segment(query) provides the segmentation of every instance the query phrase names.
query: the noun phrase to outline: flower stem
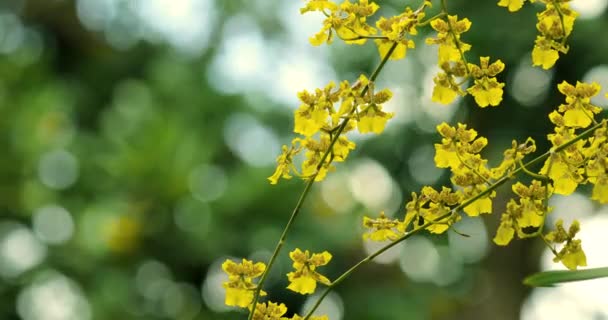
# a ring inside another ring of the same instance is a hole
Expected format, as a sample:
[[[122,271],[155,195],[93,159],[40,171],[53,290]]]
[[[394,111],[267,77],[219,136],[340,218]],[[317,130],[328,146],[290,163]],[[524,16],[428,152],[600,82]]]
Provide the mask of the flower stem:
[[[450,21],[449,17],[449,13],[448,13],[446,0],[441,0],[442,12],[446,14],[446,16],[448,16],[446,20],[448,25],[449,31],[449,32],[452,36],[455,45],[460,55],[464,65],[467,75],[470,75],[470,71],[469,68],[468,63],[465,56],[460,44],[460,40],[458,38]]]
[[[564,45],[566,41],[567,37],[565,25],[564,20],[564,16],[559,3],[556,1],[552,1],[552,3],[558,14],[560,20],[563,36],[561,40],[561,44]]]
[[[447,13],[442,11],[438,14],[426,20],[419,23],[418,24],[417,26],[420,27],[428,25],[428,24],[434,20],[442,17],[447,15]]]
[[[533,178],[538,179],[542,181],[549,181],[550,179],[550,178],[544,175],[534,173],[527,169],[526,167],[521,160],[520,158],[518,161],[518,163],[521,168],[525,173]]]
[[[406,239],[432,225],[436,221],[440,221],[463,209],[477,200],[487,195],[506,182],[515,175],[523,171],[525,167],[529,167],[542,161],[551,155],[567,148],[573,144],[590,135],[597,129],[607,123],[607,119],[591,127],[572,139],[557,147],[553,148],[516,169],[498,180],[486,189],[469,199],[465,201],[448,212],[433,221],[429,221],[415,229],[407,233],[401,237],[364,258],[342,274],[328,286],[319,297],[311,309],[303,319],[308,320],[319,306],[323,300],[329,293],[335,287],[346,278],[352,274],[358,268]]]
[[[353,41],[365,39],[375,39],[385,40],[389,39],[385,36],[379,36],[371,35],[367,36],[361,35],[357,35],[356,37],[352,38],[340,38],[341,40],[346,41]],[[338,36],[339,38],[339,35]]]
[[[309,178],[301,195],[282,233],[264,272],[259,282],[255,291],[251,309],[249,313],[248,320],[252,320],[260,295],[261,290],[274,263],[285,242],[287,235],[299,213],[304,202],[307,197],[314,182],[327,158],[333,149],[333,147],[350,120],[350,118],[346,118],[342,122],[335,133],[328,148],[322,156],[315,173]],[[370,85],[376,79],[397,46],[397,42],[394,42],[386,54],[372,73],[369,79]],[[362,89],[361,96],[365,95],[369,89],[369,84]]]

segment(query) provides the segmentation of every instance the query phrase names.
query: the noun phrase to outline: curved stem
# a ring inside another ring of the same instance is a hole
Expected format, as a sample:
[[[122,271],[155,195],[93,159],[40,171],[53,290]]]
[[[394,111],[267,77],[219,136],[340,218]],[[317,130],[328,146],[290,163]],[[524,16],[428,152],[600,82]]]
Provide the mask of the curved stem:
[[[335,133],[334,137],[331,141],[329,146],[321,158],[316,171],[308,180],[302,193],[282,233],[265,270],[259,282],[255,291],[251,309],[249,313],[248,320],[252,320],[260,295],[261,290],[276,259],[285,242],[288,233],[298,215],[303,204],[308,195],[315,180],[338,139],[350,120],[349,118],[343,120]],[[389,49],[386,55],[378,65],[369,78],[370,84],[376,79],[397,46],[397,42],[395,42]],[[362,89],[361,96],[365,95],[369,89],[369,85],[368,85]]]
[[[592,114],[590,115],[584,107],[580,106],[581,111],[585,114],[586,117],[590,119],[593,124],[597,124],[597,121],[595,120],[593,115]]]
[[[528,169],[526,168],[526,164],[525,166],[520,158],[518,161],[518,163],[523,171],[528,175],[534,178],[544,181],[549,181],[550,179],[550,178],[544,175],[538,174],[532,172]]]
[[[492,184],[491,181],[486,178],[479,172],[471,166],[466,163],[462,158],[459,150],[457,146],[456,148],[456,155],[461,164],[471,171],[484,181],[486,184],[490,185]]]
[[[567,37],[565,25],[564,20],[564,16],[559,5],[560,4],[556,2],[558,1],[552,1],[552,3],[558,14],[560,21],[563,34],[563,36],[561,40],[561,44],[564,45],[566,41]]]
[[[586,130],[574,138],[563,144],[557,147],[553,148],[516,169],[509,174],[504,176],[495,182],[485,190],[470,198],[443,215],[438,217],[435,221],[440,221],[463,209],[477,200],[487,195],[506,182],[513,176],[524,170],[523,168],[537,164],[547,158],[554,153],[560,152],[578,141],[592,134],[597,129],[607,123],[606,118],[604,120]],[[435,223],[433,221],[429,221],[401,237],[364,258],[342,274],[324,290],[304,319],[308,320],[320,304],[330,291],[362,265],[372,260],[376,257],[415,234]]]
[[[425,26],[431,22],[436,19],[447,15],[447,13],[445,12],[440,12],[440,13],[426,20],[419,23],[418,24],[419,27]]]
[[[551,244],[545,237],[544,235],[541,235],[541,237],[543,241],[546,245],[552,252],[556,257],[558,254],[558,253],[554,247]]]

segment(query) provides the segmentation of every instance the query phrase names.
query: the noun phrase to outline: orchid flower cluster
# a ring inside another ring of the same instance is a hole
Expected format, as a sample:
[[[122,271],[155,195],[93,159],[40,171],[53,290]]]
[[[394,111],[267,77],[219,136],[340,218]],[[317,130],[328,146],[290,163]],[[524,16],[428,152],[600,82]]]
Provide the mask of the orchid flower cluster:
[[[569,48],[566,42],[568,37],[572,32],[574,23],[578,13],[570,8],[568,3],[571,0],[530,0],[530,2],[539,2],[544,5],[545,10],[537,14],[538,21],[536,27],[540,34],[537,36],[532,53],[533,66],[541,66],[545,69],[550,69],[559,58],[559,53],[566,54]],[[523,7],[525,0],[499,0],[498,6],[507,7],[510,12],[514,12],[519,10]]]
[[[547,135],[552,147],[548,151],[525,162],[536,150],[536,142],[531,137],[519,142],[513,140],[500,163],[492,165],[482,154],[489,141],[464,123],[436,125],[440,140],[435,145],[434,165],[451,171],[451,187],[434,188],[426,185],[417,193],[413,191],[401,218],[389,218],[382,212],[376,217],[364,216],[362,223],[366,231],[362,236],[364,240],[384,242],[385,246],[365,258],[332,281],[322,273],[321,268],[331,262],[332,256],[328,251],[316,252],[295,248],[289,253],[294,269],[287,274],[287,289],[303,295],[313,294],[320,285],[326,287],[308,314],[287,316],[287,307],[282,303],[259,300],[267,294],[262,287],[314,182],[323,180],[335,168],[334,163],[344,162],[356,145],[346,136],[350,132],[381,134],[393,114],[383,110],[383,105],[393,97],[389,89],[376,89],[374,83],[387,61],[405,58],[408,50],[416,48],[414,37],[420,28],[430,25],[436,34],[426,39],[426,45],[438,45],[438,73],[434,78],[432,100],[444,104],[452,103],[458,96],[471,95],[478,107],[498,106],[502,100],[504,84],[497,79],[506,66],[501,60],[483,56],[478,58],[479,64],[469,63],[466,56],[472,46],[461,39],[472,26],[471,20],[448,13],[446,0],[440,0],[441,13],[425,21],[425,12],[434,4],[427,0],[415,9],[408,7],[393,17],[378,17],[374,27],[367,21],[380,7],[370,0],[344,1],[339,4],[331,0],[306,0],[301,13],[318,13],[325,17],[320,31],[309,38],[311,45],[331,44],[336,37],[348,44],[363,45],[370,39],[376,45],[381,61],[371,76],[362,75],[352,84],[345,80],[337,85],[333,82],[312,92],[304,91],[297,94],[301,104],[294,114],[294,131],[297,135],[278,157],[276,170],[268,179],[271,184],[296,176],[306,181],[306,186],[268,263],[256,262],[245,259],[238,263],[229,259],[222,266],[229,279],[224,283],[226,305],[249,309],[249,319],[295,319],[328,320],[327,316],[315,316],[314,312],[327,294],[362,265],[415,234],[424,231],[436,234],[443,234],[464,215],[476,217],[493,213],[493,201],[498,187],[522,174],[533,178],[528,184],[518,181],[512,184],[513,197],[501,213],[500,224],[493,240],[497,245],[505,246],[515,238],[540,237],[554,254],[554,260],[573,270],[586,265],[586,258],[580,239],[575,238],[581,227],[576,220],[567,229],[559,219],[553,230],[545,232],[545,219],[551,211],[548,201],[553,194],[570,195],[582,184],[593,184],[591,198],[603,204],[608,203],[608,128],[606,119],[595,119],[602,109],[592,104],[590,99],[599,93],[600,87],[595,83],[569,83],[565,81],[558,85],[558,90],[565,95],[565,102],[548,115],[555,132]],[[567,53],[566,39],[572,32],[577,13],[568,7],[568,0],[536,0],[545,5],[545,10],[538,14],[537,28],[540,33],[534,42],[532,64],[549,70],[561,54]],[[500,0],[498,4],[512,12],[520,10],[525,0]],[[535,173],[530,167],[543,163],[542,167]]]

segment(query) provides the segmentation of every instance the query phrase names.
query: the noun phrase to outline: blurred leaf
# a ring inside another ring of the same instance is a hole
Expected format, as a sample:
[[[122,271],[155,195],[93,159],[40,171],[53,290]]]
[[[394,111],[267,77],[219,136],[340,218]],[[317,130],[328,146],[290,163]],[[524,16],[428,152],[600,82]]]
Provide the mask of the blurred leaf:
[[[542,287],[552,287],[556,284],[567,282],[579,281],[595,279],[604,277],[608,277],[608,267],[604,267],[602,268],[596,268],[581,270],[568,270],[552,271],[540,272],[527,277],[524,279],[523,283],[529,286]]]

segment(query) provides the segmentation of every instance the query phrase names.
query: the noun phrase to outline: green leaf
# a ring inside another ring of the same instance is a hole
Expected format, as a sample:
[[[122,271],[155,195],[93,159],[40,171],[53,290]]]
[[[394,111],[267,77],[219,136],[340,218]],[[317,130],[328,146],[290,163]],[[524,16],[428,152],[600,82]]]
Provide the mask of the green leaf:
[[[581,270],[570,270],[552,271],[540,272],[527,277],[523,281],[524,284],[529,286],[544,287],[552,287],[559,283],[568,282],[587,280],[605,277],[608,277],[608,267],[604,267],[600,268],[593,268]]]

